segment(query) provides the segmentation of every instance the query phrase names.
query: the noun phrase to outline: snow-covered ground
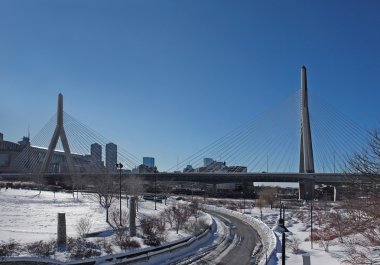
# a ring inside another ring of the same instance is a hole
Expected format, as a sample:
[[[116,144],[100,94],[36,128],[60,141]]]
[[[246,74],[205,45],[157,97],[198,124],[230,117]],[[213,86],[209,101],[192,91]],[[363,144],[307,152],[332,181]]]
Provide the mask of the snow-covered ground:
[[[76,226],[79,220],[84,217],[89,216],[92,222],[91,232],[107,231],[112,229],[106,221],[106,213],[105,209],[101,207],[97,201],[90,199],[88,195],[84,194],[79,194],[78,198],[71,193],[44,191],[40,192],[35,190],[11,189],[7,189],[1,188],[0,193],[0,242],[7,242],[12,239],[20,243],[29,243],[41,240],[45,241],[56,240],[57,234],[57,214],[63,211],[66,215],[66,229],[68,237],[78,237]],[[184,202],[178,201],[174,198],[169,198],[166,206],[164,202],[156,204],[157,211],[153,201],[139,200],[137,216],[158,216],[167,208]],[[178,234],[172,229],[168,229],[166,236],[166,241],[168,242],[183,238],[192,235],[188,230],[181,229]],[[198,220],[203,219],[207,224],[211,224],[212,221],[209,215],[203,214]],[[141,238],[135,238],[143,247],[147,247]],[[120,248],[113,244],[114,253],[120,252]],[[124,198],[122,208],[127,209],[126,201]],[[117,200],[112,207],[119,207],[119,201]],[[54,258],[65,259],[62,255]],[[111,238],[108,239],[112,242]]]
[[[342,264],[341,261],[344,256],[343,247],[336,239],[331,242],[327,253],[317,242],[313,242],[313,248],[311,248],[310,235],[310,214],[307,206],[295,209],[286,209],[285,225],[290,232],[286,234],[286,264],[299,265],[303,265],[303,255],[310,255],[311,264],[336,265]],[[265,206],[262,210],[262,221],[271,228],[275,227],[279,218],[279,209],[277,208],[270,209]],[[236,206],[242,206],[243,202],[240,200],[228,200],[210,199],[209,203],[223,207],[236,208]],[[261,216],[260,209],[256,207],[252,208],[254,201],[247,200],[245,214],[250,215],[260,220],[261,220]],[[268,264],[272,265],[281,264],[281,233],[276,233],[279,240],[277,250],[277,260],[271,260]],[[296,254],[293,253],[290,246],[290,241],[293,237],[297,237],[300,241],[300,251]],[[315,219],[319,212],[314,211],[313,215]],[[238,207],[235,211],[239,212],[243,212],[243,210]],[[300,218],[300,212],[303,212],[303,219]],[[315,223],[314,225],[314,229],[319,227]]]
[[[10,189],[6,190],[4,188],[0,190],[0,241],[7,241],[11,238],[22,243],[33,242],[39,240],[47,240],[56,239],[57,227],[57,214],[60,212],[66,212],[67,234],[70,237],[76,237],[77,233],[75,227],[79,220],[85,216],[89,216],[93,223],[91,231],[102,231],[111,229],[105,218],[105,209],[101,207],[98,203],[79,193],[79,200],[70,193],[58,192],[54,193],[45,191],[27,190]],[[311,255],[311,264],[336,265],[341,264],[340,260],[343,256],[343,248],[339,245],[337,241],[329,247],[329,251],[327,252],[315,242],[312,249],[310,241],[305,241],[310,235],[310,229],[309,225],[310,221],[307,209],[304,210],[303,221],[299,215],[300,209],[297,209],[298,215],[292,210],[286,210],[286,226],[291,231],[287,235],[287,242],[293,237],[299,238],[301,251],[297,254],[293,254],[288,243],[287,244],[287,264],[303,265],[302,255],[307,254]],[[157,210],[154,210],[154,202],[141,200],[139,203],[139,215],[159,215],[166,207],[170,207],[180,202],[173,198],[168,200],[168,206],[163,203],[157,203]],[[279,217],[279,209],[262,208],[262,214],[263,216],[262,221],[270,227],[274,227]],[[170,230],[167,235],[167,241],[171,241],[185,237],[190,235],[188,231],[182,229],[177,235],[174,230]],[[248,206],[246,210],[249,214],[260,220],[261,216],[259,208],[251,208]],[[277,261],[272,261],[272,264],[281,264],[281,248],[278,248]],[[209,224],[211,222],[211,218],[204,216]],[[252,205],[252,202],[246,201],[247,205]],[[113,205],[118,208],[118,202]],[[121,206],[126,209],[126,203]],[[278,235],[281,241],[281,234]]]
[[[72,193],[56,192],[57,193],[42,191],[39,195],[39,191],[33,190],[24,190],[10,189],[6,190],[3,188],[0,192],[0,240],[8,241],[11,238],[25,243],[40,240],[48,240],[56,238],[57,230],[57,213],[64,212],[66,216],[67,235],[71,237],[76,236],[75,226],[80,219],[88,215],[93,222],[93,230],[98,231],[110,229],[109,225],[105,221],[105,210],[94,202],[87,199],[80,195],[78,200],[72,196]]]

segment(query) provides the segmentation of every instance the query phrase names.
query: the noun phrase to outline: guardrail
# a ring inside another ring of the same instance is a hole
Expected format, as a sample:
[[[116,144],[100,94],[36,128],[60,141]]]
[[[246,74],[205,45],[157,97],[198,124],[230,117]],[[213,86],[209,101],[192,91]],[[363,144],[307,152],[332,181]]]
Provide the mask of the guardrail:
[[[276,255],[276,244],[277,240],[274,233],[266,224],[259,220],[251,216],[243,214],[238,212],[223,208],[209,205],[203,205],[202,207],[209,210],[231,215],[238,218],[251,226],[255,230],[256,230],[259,235],[261,239],[262,243],[261,256],[260,254],[258,265],[265,265],[266,262],[265,257],[267,254],[267,259],[269,262],[273,255]],[[257,255],[255,254],[259,251],[255,248],[252,255]]]

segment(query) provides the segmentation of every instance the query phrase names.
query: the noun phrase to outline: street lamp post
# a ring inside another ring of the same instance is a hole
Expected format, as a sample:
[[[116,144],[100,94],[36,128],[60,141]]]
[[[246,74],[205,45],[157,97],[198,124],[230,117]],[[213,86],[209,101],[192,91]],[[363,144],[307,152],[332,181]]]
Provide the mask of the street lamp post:
[[[245,194],[243,190],[243,202],[244,212],[243,213],[245,214],[246,205],[245,202]]]
[[[276,232],[280,232],[282,235],[282,265],[285,265],[285,256],[286,258],[285,251],[285,246],[286,242],[285,233],[290,231],[285,227],[285,219],[284,221],[285,215],[285,208],[284,204],[281,204],[280,207],[280,217],[278,221],[278,224],[275,229]]]
[[[310,235],[311,249],[313,249],[313,203],[311,200],[310,207]]]
[[[194,193],[193,192],[194,188],[194,184],[193,182],[191,186],[192,196],[192,202],[194,201],[193,197],[194,199]]]
[[[157,176],[155,173],[155,196],[154,200],[155,204],[155,210],[157,210],[156,206],[157,200]]]
[[[242,212],[244,215],[245,211],[245,200],[244,193],[242,190],[241,195],[243,198],[243,208]]]
[[[120,221],[119,219],[120,223],[120,226],[122,226],[122,208],[121,203],[122,205],[121,200],[121,176],[123,165],[122,163],[116,163],[115,165],[117,169],[119,169],[120,174],[119,175],[119,194],[120,208],[119,213]]]

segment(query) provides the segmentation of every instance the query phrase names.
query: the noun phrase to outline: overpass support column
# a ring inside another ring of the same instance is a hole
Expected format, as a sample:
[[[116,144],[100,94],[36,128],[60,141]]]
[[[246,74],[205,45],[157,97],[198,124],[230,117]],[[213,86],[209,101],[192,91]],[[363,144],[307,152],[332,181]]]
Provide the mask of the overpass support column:
[[[214,196],[218,195],[217,194],[217,184],[213,183],[215,184],[212,184],[212,191]]]
[[[314,192],[315,184],[314,180],[308,179],[304,180],[299,182],[299,199],[309,201],[314,199]]]
[[[333,201],[336,202],[337,200],[337,187],[335,186],[333,187],[334,189]]]
[[[338,184],[334,186],[334,202],[337,201],[344,199],[343,196],[344,198],[344,188],[339,184]]]

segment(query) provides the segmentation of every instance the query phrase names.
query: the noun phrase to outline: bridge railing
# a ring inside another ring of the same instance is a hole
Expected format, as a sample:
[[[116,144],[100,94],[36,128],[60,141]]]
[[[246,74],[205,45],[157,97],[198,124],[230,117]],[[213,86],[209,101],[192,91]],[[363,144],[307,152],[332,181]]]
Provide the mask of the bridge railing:
[[[258,251],[258,254],[256,254],[256,248],[252,254],[259,256],[255,259],[258,261],[256,264],[261,265],[265,265],[267,260],[269,261],[273,255],[276,255],[276,245],[277,241],[276,237],[274,233],[266,224],[259,220],[251,216],[247,215],[231,210],[225,208],[208,205],[203,205],[203,208],[209,210],[218,212],[233,216],[243,221],[249,225],[255,230],[256,230],[261,240],[262,246],[261,251]]]

